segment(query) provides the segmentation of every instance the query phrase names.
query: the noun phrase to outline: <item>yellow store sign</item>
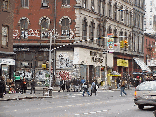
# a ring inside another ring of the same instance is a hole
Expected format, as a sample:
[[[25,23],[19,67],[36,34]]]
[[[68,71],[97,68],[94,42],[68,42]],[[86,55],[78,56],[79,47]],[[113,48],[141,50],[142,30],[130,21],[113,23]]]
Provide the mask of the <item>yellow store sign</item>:
[[[117,66],[121,66],[128,67],[128,60],[121,59],[117,59]]]

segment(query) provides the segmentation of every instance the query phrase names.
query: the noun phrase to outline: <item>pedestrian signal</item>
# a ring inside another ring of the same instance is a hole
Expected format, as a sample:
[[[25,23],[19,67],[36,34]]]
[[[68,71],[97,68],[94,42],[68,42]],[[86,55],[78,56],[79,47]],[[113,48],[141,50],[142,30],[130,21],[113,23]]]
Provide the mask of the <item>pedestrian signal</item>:
[[[124,42],[122,41],[120,41],[120,48],[124,48]]]

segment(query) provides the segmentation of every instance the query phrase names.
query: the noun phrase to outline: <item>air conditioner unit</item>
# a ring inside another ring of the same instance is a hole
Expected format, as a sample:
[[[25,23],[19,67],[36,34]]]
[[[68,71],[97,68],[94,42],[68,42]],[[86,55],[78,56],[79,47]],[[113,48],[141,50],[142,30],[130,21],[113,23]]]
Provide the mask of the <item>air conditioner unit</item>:
[[[48,7],[48,3],[42,3],[43,8],[44,7]]]

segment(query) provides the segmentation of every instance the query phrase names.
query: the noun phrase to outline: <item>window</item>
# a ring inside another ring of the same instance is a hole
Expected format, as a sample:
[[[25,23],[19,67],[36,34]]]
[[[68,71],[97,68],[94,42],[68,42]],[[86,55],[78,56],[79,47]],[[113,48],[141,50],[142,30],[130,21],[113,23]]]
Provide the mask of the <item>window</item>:
[[[98,13],[101,13],[101,0],[98,0]]]
[[[94,5],[94,0],[91,0],[91,10],[94,11],[95,10]]]
[[[48,0],[42,0],[42,7],[48,7],[48,2],[49,4]]]
[[[62,4],[65,5],[63,6],[70,5],[70,0],[62,0]]]
[[[21,7],[25,7],[23,8],[28,7],[29,7],[29,0],[21,0]]]
[[[70,29],[69,24],[69,19],[68,18],[64,18],[61,23],[62,25],[61,29],[62,31],[62,35],[70,36],[69,35],[69,27]]]
[[[9,0],[3,0],[3,11],[8,11],[9,5]]]
[[[90,33],[90,39],[92,43],[94,39],[94,30],[95,26],[94,28],[95,24],[92,20],[90,27],[90,31],[89,35]]]
[[[82,4],[83,2],[82,7],[87,8],[87,0],[83,0]]]
[[[152,1],[150,1],[150,6],[152,6]]]
[[[109,17],[111,17],[111,11],[112,13],[111,8],[111,3],[109,3],[108,8],[109,9],[108,12]]]
[[[20,21],[21,29],[21,38],[23,39],[27,39],[28,37],[28,22],[26,18],[25,19],[21,19]]]
[[[82,39],[85,40],[87,39],[87,22],[86,18],[84,18],[82,26],[83,30],[82,35]]]
[[[104,14],[105,16],[105,2],[103,0],[102,5],[103,16]]]
[[[99,24],[97,28],[97,38],[101,37],[101,25]],[[100,45],[101,43],[100,42],[102,39],[101,38],[97,40],[97,44]]]
[[[49,34],[48,33],[49,26],[48,21],[46,18],[43,18],[41,21],[41,38],[43,39],[44,38],[48,38]]]
[[[2,46],[7,46],[8,48],[8,34],[9,30],[8,32],[8,26],[2,26]]]

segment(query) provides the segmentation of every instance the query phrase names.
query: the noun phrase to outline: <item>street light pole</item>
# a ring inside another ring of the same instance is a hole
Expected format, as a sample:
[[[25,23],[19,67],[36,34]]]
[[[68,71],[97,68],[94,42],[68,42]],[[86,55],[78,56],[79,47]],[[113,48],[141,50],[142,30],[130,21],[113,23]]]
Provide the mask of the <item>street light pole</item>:
[[[51,76],[51,51],[52,39],[52,33],[50,33],[50,43],[49,56],[49,78],[50,76],[49,80],[50,78],[49,85],[49,89],[51,86],[51,79],[52,81]]]

